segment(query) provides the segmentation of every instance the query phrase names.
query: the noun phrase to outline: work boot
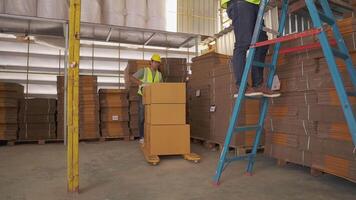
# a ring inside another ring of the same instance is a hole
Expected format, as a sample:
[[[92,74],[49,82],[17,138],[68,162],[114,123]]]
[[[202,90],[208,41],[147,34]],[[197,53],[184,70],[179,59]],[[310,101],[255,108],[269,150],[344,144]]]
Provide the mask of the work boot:
[[[245,92],[245,96],[250,97],[254,97],[263,96],[263,92],[257,88],[251,87],[247,87],[246,91]]]
[[[280,97],[281,95],[280,93],[267,88],[268,87],[258,87],[257,90],[261,92],[263,93],[261,94],[265,97],[272,98]]]

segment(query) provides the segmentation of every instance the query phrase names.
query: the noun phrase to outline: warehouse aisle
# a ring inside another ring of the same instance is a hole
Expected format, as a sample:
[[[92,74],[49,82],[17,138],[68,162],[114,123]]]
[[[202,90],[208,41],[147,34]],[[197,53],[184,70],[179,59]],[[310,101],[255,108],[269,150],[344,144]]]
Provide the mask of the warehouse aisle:
[[[309,175],[307,169],[295,166],[290,166],[283,168],[276,167],[274,160],[259,156],[255,169],[257,173],[253,178],[242,176],[246,164],[242,162],[234,163],[227,169],[222,178],[222,185],[218,188],[212,188],[211,179],[214,173],[219,153],[209,151],[198,145],[193,145],[193,151],[202,155],[203,161],[199,164],[193,164],[176,157],[163,159],[159,166],[151,166],[146,163],[140,151],[136,142],[107,142],[105,143],[80,143],[80,185],[81,191],[79,196],[66,194],[66,177],[65,148],[60,144],[38,145],[23,145],[11,147],[0,147],[0,199],[53,200],[79,199],[92,200],[111,200],[124,199],[134,200],[139,199],[156,200],[221,199],[267,200],[272,199],[311,199],[315,200],[342,199],[353,199],[356,195],[356,185],[339,178],[330,175],[314,178]]]

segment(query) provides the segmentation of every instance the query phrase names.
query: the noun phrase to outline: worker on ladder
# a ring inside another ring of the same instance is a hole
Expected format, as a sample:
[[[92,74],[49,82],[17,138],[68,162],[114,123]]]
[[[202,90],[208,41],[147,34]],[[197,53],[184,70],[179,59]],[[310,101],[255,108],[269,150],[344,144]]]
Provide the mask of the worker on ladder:
[[[221,6],[223,9],[227,9],[227,13],[232,22],[233,28],[234,26],[235,42],[233,56],[232,61],[234,74],[236,79],[237,93],[239,89],[246,62],[246,56],[247,52],[250,47],[254,30],[257,17],[259,9],[260,0],[221,0]],[[263,80],[264,69],[260,67],[254,66],[252,68],[252,87],[247,87],[245,92],[245,96],[253,97],[254,96],[275,97],[279,97],[280,93],[275,92],[266,87]],[[265,63],[265,58],[268,50],[268,46],[264,46],[256,49],[255,57],[255,61]],[[266,32],[262,31],[259,38],[259,41],[264,41],[268,39]]]
[[[142,98],[143,94],[143,89],[145,85],[149,84],[162,82],[163,78],[161,73],[159,69],[161,63],[161,59],[160,55],[156,54],[154,54],[151,58],[150,66],[148,67],[143,68],[139,69],[136,73],[132,75],[131,80],[132,82],[136,83],[139,87],[138,91],[139,101],[139,118],[138,122],[140,142],[142,145],[144,142],[144,121],[145,111],[143,102]]]

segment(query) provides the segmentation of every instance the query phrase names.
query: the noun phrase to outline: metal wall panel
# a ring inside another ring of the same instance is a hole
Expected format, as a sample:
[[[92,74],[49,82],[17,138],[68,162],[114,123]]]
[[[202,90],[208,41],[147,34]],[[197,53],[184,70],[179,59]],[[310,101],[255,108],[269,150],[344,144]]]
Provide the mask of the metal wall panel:
[[[182,32],[199,34],[204,35],[211,36],[218,32],[218,0],[178,0],[178,24],[177,26],[178,32]]]

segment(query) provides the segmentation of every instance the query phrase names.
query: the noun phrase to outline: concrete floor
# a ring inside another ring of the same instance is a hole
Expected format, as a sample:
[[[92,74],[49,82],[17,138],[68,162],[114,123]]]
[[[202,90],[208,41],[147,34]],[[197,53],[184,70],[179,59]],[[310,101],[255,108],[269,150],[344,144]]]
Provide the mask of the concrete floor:
[[[328,200],[335,199],[356,199],[356,184],[344,180],[330,175],[324,175],[316,178],[311,176],[306,168],[291,165],[283,168],[277,167],[274,160],[259,156],[255,168],[256,174],[252,177],[243,176],[246,162],[236,162],[230,165],[223,174],[221,187],[215,188],[211,186],[211,178],[214,173],[218,157],[218,152],[209,151],[198,144],[193,146],[193,151],[202,155],[203,159],[200,164],[194,164],[177,157],[171,157],[162,160],[159,166],[151,166],[146,163],[140,150],[137,142],[117,142],[95,143],[80,143],[80,195],[66,194],[66,178],[65,147],[60,144],[36,145],[22,145],[10,147],[0,147],[0,199],[13,200],[64,200],[71,199],[94,200],[116,200],[120,199],[129,200],[143,199],[148,200],[170,200],[233,199],[255,200],[298,199]]]

